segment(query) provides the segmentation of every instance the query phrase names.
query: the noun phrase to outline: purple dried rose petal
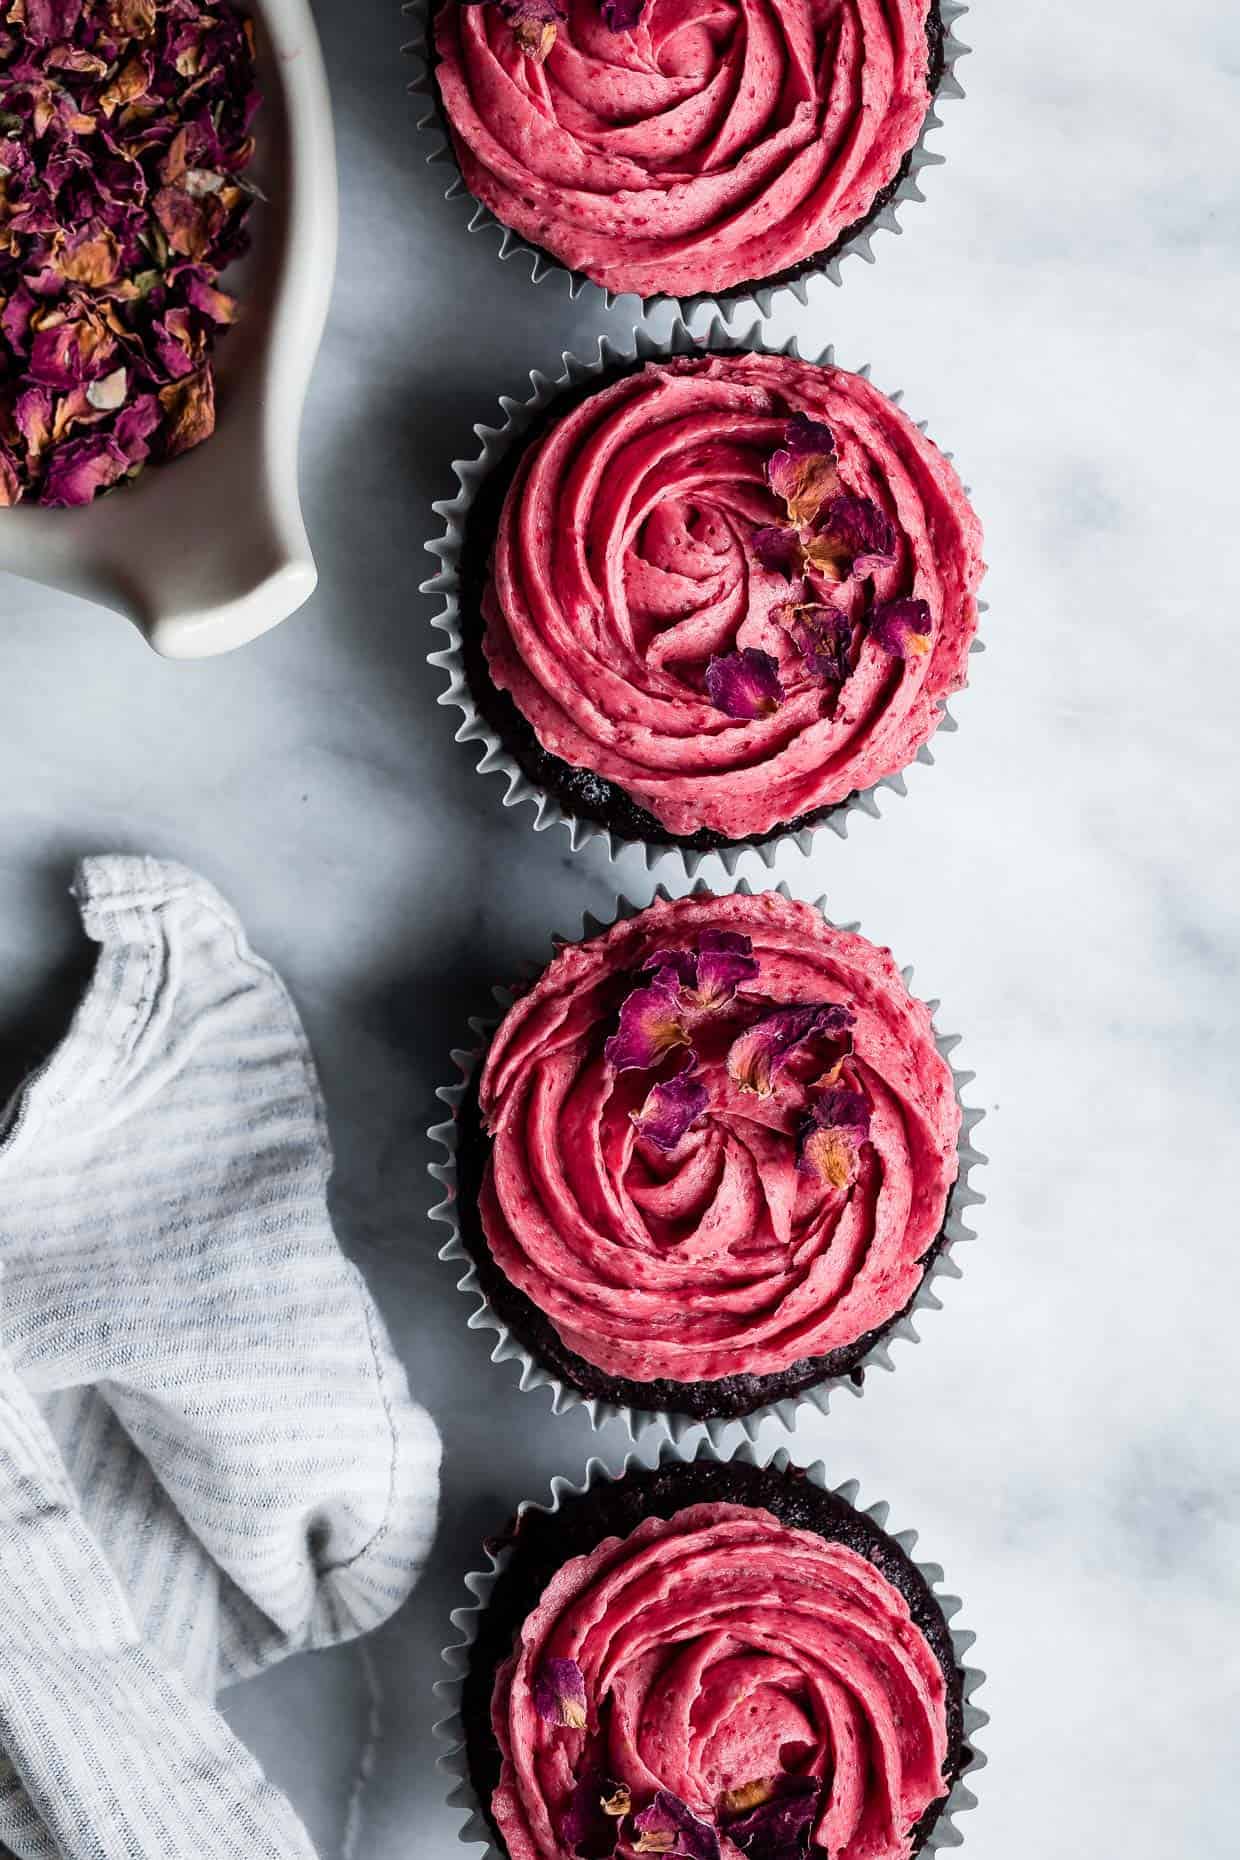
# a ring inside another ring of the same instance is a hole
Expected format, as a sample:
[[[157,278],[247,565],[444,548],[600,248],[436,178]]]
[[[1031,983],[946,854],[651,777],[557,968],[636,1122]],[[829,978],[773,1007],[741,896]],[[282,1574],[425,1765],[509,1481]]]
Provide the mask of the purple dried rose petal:
[[[782,446],[771,455],[767,467],[767,478],[772,490],[784,501],[790,521],[798,527],[811,523],[823,504],[838,488],[834,437],[829,427],[799,412],[785,424]]]
[[[695,982],[690,994],[691,1005],[700,1013],[711,1013],[733,1000],[740,982],[757,979],[760,967],[752,952],[752,939],[741,933],[708,930],[699,935]]]
[[[631,1796],[625,1785],[616,1782],[598,1768],[589,1768],[576,1781],[560,1823],[561,1836],[566,1846],[585,1860],[603,1860],[615,1850],[619,1818],[631,1811]]]
[[[698,962],[696,954],[692,950],[660,946],[653,951],[643,967],[643,974],[669,969],[682,987],[690,989],[697,985]]]
[[[537,1713],[543,1721],[575,1730],[583,1730],[589,1717],[584,1676],[578,1663],[570,1658],[548,1658],[541,1663],[534,1678],[532,1689],[533,1700]]]
[[[761,566],[770,572],[783,574],[789,581],[802,570],[803,550],[800,538],[795,530],[783,525],[769,525],[755,530],[751,538],[751,546],[755,557]]]
[[[162,411],[155,395],[145,394],[134,399],[120,414],[112,430],[113,439],[123,452],[131,468],[144,462],[149,455],[150,449],[146,441],[159,425],[162,417]]]
[[[659,1790],[647,1807],[632,1816],[632,1825],[637,1837],[630,1843],[635,1854],[673,1854],[689,1860],[720,1860],[721,1849],[717,1832],[713,1826],[690,1810],[686,1804],[668,1791]]]
[[[692,1125],[706,1109],[711,1099],[707,1086],[694,1074],[692,1056],[687,1065],[670,1079],[658,1083],[652,1088],[640,1110],[630,1114],[640,1136],[667,1154],[676,1149]]]
[[[645,0],[601,0],[600,13],[605,25],[613,32],[632,31],[637,27],[643,11]]]
[[[881,507],[871,500],[848,493],[839,493],[830,499],[815,520],[812,533],[805,546],[806,561],[826,579],[839,582],[847,579],[859,562],[888,560],[895,555],[897,538],[894,526]]]
[[[854,1012],[843,1004],[825,1003],[821,1004],[778,1008],[739,1035],[731,1044],[727,1057],[727,1074],[740,1089],[764,1097],[773,1094],[777,1077],[799,1048],[811,1038],[824,1037],[835,1039],[848,1033],[855,1021]]]
[[[772,655],[755,648],[746,648],[710,659],[705,678],[707,694],[712,705],[730,717],[742,720],[755,720],[773,714],[783,702],[784,692],[778,673],[778,662]]]
[[[689,1043],[679,979],[674,969],[664,966],[649,981],[631,991],[621,1006],[617,1030],[604,1044],[604,1057],[617,1071],[652,1068],[670,1050]]]
[[[0,440],[0,508],[7,508],[16,505],[22,497],[22,485],[15,458],[4,442]]]
[[[928,654],[931,643],[932,619],[928,603],[923,599],[902,598],[872,605],[865,618],[869,635],[884,652],[903,659]]]
[[[38,500],[46,507],[76,507],[89,503],[99,492],[112,486],[128,470],[128,460],[119,446],[109,436],[101,435],[69,441],[60,446],[52,455]]]
[[[847,1188],[855,1176],[861,1144],[868,1139],[870,1127],[870,1106],[864,1095],[846,1085],[833,1085],[817,1096],[802,1126],[799,1142],[798,1166],[806,1173],[815,1175],[824,1184],[839,1189]]]
[[[841,610],[824,603],[806,603],[785,608],[781,619],[811,674],[833,684],[842,684],[851,672],[850,655],[853,627],[848,615]]]
[[[521,49],[537,63],[542,63],[549,54],[556,40],[558,24],[567,17],[558,0],[499,0],[500,10],[512,27],[514,35]]]
[[[53,401],[51,392],[42,386],[32,386],[19,394],[14,405],[14,420],[24,442],[28,458],[37,462],[52,439]]]
[[[821,1787],[814,1779],[807,1778],[796,1785],[777,1791],[743,1815],[726,1823],[725,1831],[729,1839],[751,1860],[805,1860],[821,1799]]]

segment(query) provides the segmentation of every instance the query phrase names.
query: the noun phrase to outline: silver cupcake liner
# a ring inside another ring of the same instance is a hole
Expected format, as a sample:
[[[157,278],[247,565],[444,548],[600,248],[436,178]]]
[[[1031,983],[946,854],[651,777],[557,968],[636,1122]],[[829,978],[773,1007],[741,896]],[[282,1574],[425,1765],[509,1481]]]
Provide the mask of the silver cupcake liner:
[[[960,1845],[964,1837],[956,1820],[978,1802],[970,1785],[988,1760],[977,1744],[977,1734],[989,1721],[989,1714],[973,1701],[986,1676],[983,1670],[965,1661],[977,1636],[955,1623],[963,1605],[959,1597],[945,1592],[943,1568],[914,1556],[918,1532],[889,1530],[889,1505],[885,1500],[861,1507],[857,1480],[830,1487],[821,1460],[805,1469],[805,1477],[821,1490],[829,1490],[893,1537],[921,1574],[947,1621],[956,1665],[962,1676],[964,1742],[971,1753],[921,1851],[927,1853]],[[451,1676],[436,1683],[435,1691],[446,1712],[432,1733],[447,1746],[436,1767],[450,1780],[449,1805],[467,1812],[458,1837],[462,1843],[486,1845],[485,1860],[507,1860],[495,1841],[470,1778],[461,1707],[463,1687],[477,1633],[497,1579],[513,1552],[508,1546],[497,1555],[488,1553],[487,1567],[467,1574],[464,1584],[473,1600],[452,1611],[450,1620],[459,1637],[443,1649],[442,1658]],[[621,1479],[642,1461],[632,1452],[615,1474],[599,1458],[591,1458],[578,1485],[559,1475],[551,1481],[549,1503],[527,1500],[518,1507],[517,1517],[532,1509],[555,1515],[566,1496],[581,1496],[602,1481]],[[706,1461],[769,1465],[782,1474],[794,1463],[784,1448],[763,1462],[748,1442],[729,1454],[721,1454],[713,1443],[702,1440],[691,1458],[671,1442],[661,1442],[656,1465]]]
[[[430,1210],[431,1218],[449,1227],[450,1236],[437,1257],[463,1269],[457,1288],[473,1302],[468,1327],[496,1333],[490,1360],[519,1365],[519,1390],[550,1389],[552,1414],[560,1415],[584,1407],[595,1431],[619,1419],[634,1442],[651,1428],[660,1428],[678,1444],[699,1428],[718,1447],[728,1428],[740,1428],[752,1442],[765,1418],[773,1416],[791,1432],[803,1404],[826,1416],[833,1393],[841,1388],[858,1398],[864,1393],[864,1374],[873,1369],[894,1370],[891,1348],[898,1340],[917,1344],[921,1339],[914,1320],[921,1312],[941,1309],[939,1290],[944,1281],[964,1276],[953,1255],[956,1247],[977,1237],[962,1218],[966,1210],[986,1200],[969,1179],[987,1160],[971,1140],[985,1112],[964,1106],[961,1094],[976,1074],[956,1069],[951,1057],[961,1038],[934,1030],[936,1047],[950,1066],[962,1121],[958,1147],[958,1174],[947,1203],[942,1243],[925,1274],[908,1311],[886,1330],[851,1372],[824,1381],[739,1417],[698,1418],[657,1409],[644,1410],[584,1394],[548,1369],[512,1334],[482,1290],[476,1265],[462,1238],[456,1211],[457,1194],[458,1113],[494,1031],[515,997],[506,988],[493,991],[500,1014],[493,1019],[471,1018],[468,1024],[476,1045],[450,1053],[461,1079],[435,1093],[451,1115],[430,1127],[429,1136],[445,1153],[445,1161],[431,1163],[428,1173],[445,1190],[444,1199]],[[646,908],[619,896],[607,922],[586,914],[579,939],[553,938],[553,950],[572,940],[587,940]],[[732,894],[754,895],[747,879],[731,887]],[[654,900],[670,898],[665,886],[657,887]],[[714,891],[702,880],[691,895]],[[900,972],[911,989],[913,972],[908,966]],[[786,898],[792,897],[786,883],[775,888]],[[933,1017],[940,1005],[936,999],[927,1003]],[[856,923],[838,927],[859,932]],[[825,899],[815,905],[825,915]]]
[[[682,298],[660,294],[638,299],[645,318],[670,305],[686,320],[700,312],[717,313],[730,320],[739,312],[770,317],[773,307],[789,296],[804,307],[808,301],[808,286],[815,277],[824,276],[834,285],[841,285],[843,261],[855,257],[867,263],[875,262],[872,240],[879,231],[902,234],[901,213],[909,203],[925,201],[919,182],[924,169],[944,164],[946,157],[926,146],[929,135],[943,125],[937,109],[943,101],[963,99],[966,95],[955,68],[972,49],[957,37],[955,27],[968,9],[962,0],[940,0],[943,33],[943,70],[935,95],[903,175],[891,199],[824,264],[810,264],[793,280]],[[427,107],[416,126],[429,137],[427,164],[447,163],[453,171],[444,198],[469,204],[468,230],[497,233],[500,260],[521,256],[527,259],[534,284],[549,278],[564,280],[571,300],[586,291],[599,295],[608,310],[636,293],[615,293],[595,284],[580,271],[568,268],[503,224],[469,192],[457,165],[440,108],[433,76],[431,21],[436,0],[407,0],[401,10],[414,22],[414,37],[403,49],[416,65],[416,74],[409,86],[410,94],[427,99]]]
[[[732,333],[717,319],[698,337],[679,319],[665,339],[656,339],[638,327],[622,345],[603,335],[596,357],[584,361],[565,351],[557,376],[530,371],[531,394],[522,402],[506,396],[500,398],[501,424],[474,426],[482,448],[475,458],[452,463],[459,487],[454,497],[432,504],[445,525],[443,533],[425,546],[441,563],[439,571],[421,584],[421,592],[441,596],[442,605],[430,623],[446,636],[447,644],[428,654],[428,663],[446,673],[449,682],[437,701],[462,713],[455,740],[482,745],[476,768],[480,774],[500,774],[507,783],[504,807],[533,803],[535,832],[557,825],[567,829],[573,851],[600,840],[610,861],[632,844],[641,845],[648,871],[664,858],[676,858],[691,879],[709,859],[718,859],[731,877],[745,853],[753,853],[771,870],[782,847],[790,845],[807,854],[817,834],[828,829],[843,839],[856,815],[880,816],[879,794],[906,795],[906,770],[886,777],[834,807],[822,821],[794,832],[777,833],[756,845],[742,840],[711,851],[690,851],[674,844],[629,841],[600,823],[566,813],[557,798],[531,780],[479,712],[466,677],[462,648],[459,574],[468,515],[480,484],[560,394],[617,367],[703,351],[770,353],[802,359],[795,336],[781,346],[766,343],[759,323],[741,335]],[[959,727],[943,699],[937,731],[950,734]],[[837,366],[833,344],[811,359],[815,365]],[[935,759],[929,744],[921,744],[914,762],[931,765]],[[903,402],[902,389],[887,394],[894,405]],[[983,652],[984,643],[975,635],[969,651]],[[868,362],[852,372],[871,379]],[[988,610],[986,602],[978,600],[979,614]]]

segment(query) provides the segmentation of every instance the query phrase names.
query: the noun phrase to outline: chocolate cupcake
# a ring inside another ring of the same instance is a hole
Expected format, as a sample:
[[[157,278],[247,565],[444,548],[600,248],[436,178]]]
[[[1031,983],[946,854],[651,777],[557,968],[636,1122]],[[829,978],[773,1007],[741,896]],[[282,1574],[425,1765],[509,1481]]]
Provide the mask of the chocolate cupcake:
[[[838,278],[838,261],[851,249],[865,250],[876,224],[894,225],[894,203],[919,196],[915,175],[932,158],[922,146],[937,97],[962,95],[951,68],[963,49],[946,24],[964,9],[930,0],[782,1],[759,8],[744,0],[689,7],[676,0],[427,0],[427,81],[434,107],[428,121],[444,133],[465,188],[535,259],[616,296],[730,304],[791,284],[804,300],[804,279],[822,271]]]
[[[482,1294],[485,1314],[564,1396],[626,1412],[631,1428],[661,1414],[674,1428],[747,1416],[808,1393],[821,1408],[840,1381],[856,1388],[893,1334],[910,1334],[914,1302],[936,1303],[926,1282],[948,1243],[966,1236],[958,1212],[981,1198],[959,1177],[975,1160],[951,1067],[938,1045],[928,1006],[914,998],[889,952],[827,922],[820,910],[779,893],[663,898],[582,942],[564,944],[539,979],[510,1005],[464,1090],[447,1095],[457,1118],[433,1133],[454,1151],[443,1215],[457,1230],[444,1255],[472,1263],[462,1287]]]
[[[583,1490],[561,1491],[550,1510],[524,1506],[491,1550],[494,1573],[469,1579],[481,1607],[456,1618],[470,1638],[448,1656],[461,1673],[458,1717],[440,1729],[459,1744],[447,1765],[465,1778],[482,1811],[483,1831],[509,1860],[591,1860],[664,1852],[710,1860],[909,1860],[928,1843],[940,1819],[973,1804],[961,1775],[981,1762],[968,1740],[985,1716],[966,1700],[981,1678],[960,1663],[970,1636],[953,1636],[946,1617],[959,1603],[939,1596],[909,1553],[914,1540],[885,1532],[886,1507],[855,1509],[856,1487],[827,1490],[819,1467],[803,1473],[780,1454],[769,1466],[708,1455],[688,1463],[666,1454],[654,1469],[632,1464],[617,1478],[598,1468]]]
[[[950,695],[965,684],[983,570],[980,526],[950,460],[862,373],[746,348],[710,350],[582,370],[504,454],[490,441],[460,500],[443,508],[453,526],[436,551],[459,565],[429,585],[451,596],[439,621],[460,643],[434,659],[454,674],[450,700],[468,711],[463,736],[486,734],[501,759],[572,822],[694,860],[709,851],[761,847],[831,820],[924,755]]]

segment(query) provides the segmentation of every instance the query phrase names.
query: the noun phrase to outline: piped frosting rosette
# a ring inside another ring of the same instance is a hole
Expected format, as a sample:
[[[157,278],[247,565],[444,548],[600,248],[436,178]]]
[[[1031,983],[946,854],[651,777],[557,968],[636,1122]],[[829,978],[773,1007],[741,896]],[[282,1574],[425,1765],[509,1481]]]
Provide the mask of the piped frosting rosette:
[[[502,507],[483,604],[486,662],[493,685],[509,694],[546,754],[611,784],[646,816],[651,837],[690,842],[703,832],[724,843],[753,839],[806,822],[908,766],[935,730],[946,698],[965,684],[982,568],[980,527],[950,462],[895,404],[859,374],[795,357],[745,352],[674,357],[636,369],[588,394],[526,447]]]
[[[779,893],[664,899],[585,942],[567,945],[499,1023],[476,1085],[481,1144],[459,1163],[462,1212],[487,1292],[521,1341],[588,1396],[697,1416],[743,1414],[857,1368],[911,1305],[939,1249],[958,1169],[962,1119],[952,1069],[939,1050],[928,1007],[912,996],[890,953]]]
[[[942,25],[931,0],[699,0],[489,0],[483,5],[440,0],[433,13],[434,82],[463,181],[474,197],[531,246],[612,293],[688,297],[777,280],[810,260],[822,265],[887,201],[909,168],[943,68]]]
[[[563,1488],[550,1514],[524,1507],[491,1576],[470,1578],[484,1612],[459,1618],[479,1639],[465,1648],[464,1722],[442,1728],[466,1741],[458,1773],[467,1773],[510,1860],[628,1860],[644,1854],[673,1854],[685,1860],[907,1860],[930,1840],[941,1817],[973,1802],[959,1776],[981,1760],[966,1740],[985,1719],[967,1700],[980,1676],[963,1668],[960,1655],[972,1636],[951,1634],[947,1622],[960,1603],[939,1595],[908,1553],[915,1539],[887,1536],[885,1505],[863,1514],[852,1507],[855,1487],[826,1491],[819,1467],[802,1474],[781,1455],[767,1468],[747,1458],[677,1462],[666,1449],[656,1469],[629,1468],[610,1484],[596,1467],[583,1492]]]

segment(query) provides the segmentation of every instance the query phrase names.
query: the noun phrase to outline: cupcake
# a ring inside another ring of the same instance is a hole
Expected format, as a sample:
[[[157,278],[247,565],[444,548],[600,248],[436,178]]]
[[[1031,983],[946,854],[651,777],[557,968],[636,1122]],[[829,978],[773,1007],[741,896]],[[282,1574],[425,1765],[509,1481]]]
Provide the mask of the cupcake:
[[[912,997],[890,953],[826,921],[818,909],[776,893],[702,893],[660,901],[583,942],[564,944],[541,976],[506,1012],[457,1112],[455,1221],[489,1308],[532,1360],[582,1399],[701,1421],[742,1416],[844,1377],[860,1383],[865,1363],[909,1310],[940,1250],[960,1165],[961,1109],[926,1006]]]
[[[512,762],[573,821],[593,821],[620,839],[695,854],[768,842],[815,825],[913,762],[938,725],[946,698],[965,684],[982,568],[980,526],[951,463],[893,401],[860,374],[788,355],[744,350],[673,355],[607,371],[561,394],[523,441],[487,472],[466,512],[459,571],[461,671],[475,706]]]
[[[439,110],[466,188],[500,223],[545,257],[613,294],[687,299],[789,284],[825,268],[874,222],[906,178],[944,72],[944,28],[938,0],[779,0],[763,8],[735,0],[713,5],[657,0],[431,0],[431,66]]]
[[[925,1845],[972,1753],[965,1740],[966,1684],[942,1607],[923,1572],[873,1518],[788,1463],[673,1459],[565,1494],[551,1512],[526,1507],[495,1546],[500,1570],[476,1626],[460,1697],[464,1766],[496,1843],[509,1860],[600,1860],[661,1853],[710,1860],[906,1860]],[[973,1800],[962,1788],[952,1810]]]

